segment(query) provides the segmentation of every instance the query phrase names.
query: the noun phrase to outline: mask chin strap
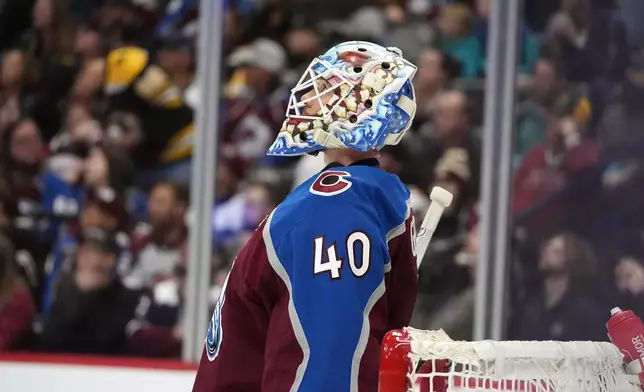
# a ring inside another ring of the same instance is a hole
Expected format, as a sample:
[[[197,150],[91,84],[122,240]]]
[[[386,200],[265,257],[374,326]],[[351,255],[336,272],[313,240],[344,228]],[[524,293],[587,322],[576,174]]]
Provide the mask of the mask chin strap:
[[[315,142],[322,146],[326,148],[347,148],[347,146],[343,143],[340,140],[330,133],[323,129],[319,128],[314,131],[312,138]]]
[[[417,108],[416,102],[407,96],[405,95],[401,95],[397,103],[397,107],[403,111],[408,115],[410,119],[414,118]],[[412,121],[409,121],[404,129],[399,132],[390,134],[386,137],[384,145],[394,145],[398,144],[405,134],[408,129],[410,128]]]

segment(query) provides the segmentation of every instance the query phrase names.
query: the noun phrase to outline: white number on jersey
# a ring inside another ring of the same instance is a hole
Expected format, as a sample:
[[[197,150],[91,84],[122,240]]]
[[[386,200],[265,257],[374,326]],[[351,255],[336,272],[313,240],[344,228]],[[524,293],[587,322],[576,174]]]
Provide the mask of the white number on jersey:
[[[360,231],[356,231],[347,236],[346,245],[349,267],[354,276],[361,277],[367,273],[370,267],[371,257],[371,246],[370,239],[366,233]],[[324,256],[324,236],[314,238],[314,276],[328,271],[332,280],[340,279],[343,259],[337,257],[336,243],[331,244],[326,250],[326,259]],[[361,249],[361,255],[360,260],[356,260],[356,252],[358,245]]]

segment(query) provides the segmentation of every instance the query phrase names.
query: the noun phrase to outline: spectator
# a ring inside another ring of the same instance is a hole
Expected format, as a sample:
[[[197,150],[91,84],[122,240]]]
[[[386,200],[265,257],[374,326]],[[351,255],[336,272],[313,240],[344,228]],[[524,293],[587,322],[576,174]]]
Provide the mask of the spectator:
[[[100,34],[100,32],[96,26],[89,24],[77,26],[75,37],[74,48],[75,54],[80,57],[82,63],[100,58],[102,52],[102,44]]]
[[[54,33],[47,38],[48,42],[43,44],[38,37],[33,37],[26,45],[25,49],[28,59],[28,66],[29,85],[31,92],[27,115],[31,116],[40,127],[45,141],[50,141],[63,125],[65,114],[65,109],[73,99],[81,100],[78,94],[69,95],[80,71],[81,82],[86,83],[87,75],[85,70],[92,61],[92,57],[96,52],[91,46],[91,38],[88,40],[84,38],[85,33],[80,33],[79,39],[75,40],[65,23],[61,22],[60,26],[55,27],[56,30],[61,30],[60,37],[54,38]],[[61,40],[65,43],[56,44],[55,40]],[[89,110],[91,102],[85,102]],[[57,10],[62,2],[57,1]],[[59,18],[65,19],[63,15]]]
[[[153,34],[152,27],[147,24],[146,11],[130,0],[106,0],[101,2],[100,7],[96,15],[98,20],[98,24],[106,42],[107,49],[110,50],[131,45],[140,45]]]
[[[101,60],[90,60],[81,65],[78,74],[71,87],[70,97],[73,102],[80,105],[83,105],[88,112],[91,113],[93,108],[94,102],[93,100],[99,95],[101,88],[101,84],[103,76],[104,68]]]
[[[450,191],[454,197],[452,204],[445,210],[445,217],[457,217],[463,208],[473,200],[467,192],[471,191],[469,185],[471,177],[469,158],[466,150],[461,148],[448,148],[436,164],[434,177],[435,181],[433,186],[439,186]]]
[[[274,193],[268,184],[258,181],[254,181],[247,184],[242,190],[227,201],[216,206],[213,212],[213,228],[214,242],[216,246],[226,249],[235,249],[244,244],[249,236],[258,226],[261,221],[269,214],[272,209],[276,207],[277,203],[273,198]]]
[[[65,123],[63,127],[64,132],[62,134],[75,134],[74,130],[81,125],[87,121],[92,120],[92,116],[89,109],[83,105],[79,103],[72,103],[69,107],[66,114]],[[55,151],[60,143],[63,145],[66,143],[62,142],[57,144],[50,148]],[[52,145],[54,142],[52,139]]]
[[[80,225],[84,227],[97,227],[105,230],[116,231],[123,231],[127,229],[128,218],[126,204],[123,194],[110,187],[99,187],[90,188],[87,192],[82,211],[80,215]]]
[[[272,92],[276,84],[279,80],[278,77],[280,72],[284,71],[286,64],[286,54],[281,45],[274,41],[262,38],[246,46],[240,48],[232,54],[229,60],[229,65],[237,70],[237,73],[232,76],[229,94],[229,98],[246,97],[253,97],[257,96],[264,97]]]
[[[233,19],[227,14],[227,23],[232,19],[236,21],[225,31],[225,38],[230,48],[248,43],[259,37],[264,37],[268,39],[281,41],[282,40],[292,21],[289,17],[294,14],[292,9],[302,5],[295,3],[289,3],[283,0],[270,0],[261,4],[256,3],[256,12],[252,13],[246,20],[239,18],[239,5],[246,0],[242,0],[242,2],[228,2],[231,6],[227,8],[228,13],[235,13],[238,17]],[[309,19],[305,16],[300,18],[300,23],[305,25],[309,21],[315,24],[314,20]],[[308,8],[316,8],[310,3],[305,5]]]
[[[226,101],[227,115],[221,139],[222,156],[226,159],[238,162],[244,171],[252,166],[252,162],[265,158],[268,163],[274,161],[266,158],[264,152],[270,143],[277,129],[281,126],[288,96],[288,91],[281,85],[281,75],[285,71],[287,58],[283,48],[276,42],[261,38],[233,53],[230,58],[230,65],[234,67],[235,71],[227,87],[228,98]],[[277,158],[277,162],[283,161]]]
[[[46,256],[57,235],[58,230],[63,220],[78,213],[75,192],[60,178],[52,173],[42,171],[43,156],[42,158],[43,145],[37,125],[31,119],[22,119],[13,125],[2,134],[0,173],[5,177],[10,195],[6,207],[11,224],[10,237],[18,253],[28,256],[28,265],[21,265],[25,280],[31,284],[35,297],[39,299]]]
[[[510,334],[512,339],[531,340],[557,340],[561,341],[578,340],[605,340],[604,320],[594,305],[591,296],[594,286],[595,273],[597,266],[590,245],[578,236],[569,233],[555,234],[544,242],[540,250],[538,262],[541,284],[538,290],[529,290],[529,297],[519,307],[514,315]]]
[[[6,53],[2,59],[1,84],[2,89],[0,93],[0,129],[4,130],[11,124],[19,120],[24,112],[24,105],[26,98],[25,83],[26,61],[24,53],[18,50],[13,50]]]
[[[244,172],[240,164],[232,160],[223,159],[217,164],[215,178],[216,183],[215,198],[215,206],[228,200],[236,194],[239,189],[240,183],[243,179]]]
[[[80,187],[84,180],[83,175],[86,168],[86,161],[91,163],[92,159],[87,159],[91,146],[99,142],[103,135],[103,130],[98,121],[92,119],[87,109],[84,105],[76,103],[71,106],[67,114],[66,128],[50,142],[49,147],[52,154],[49,160],[50,169],[67,182],[71,187]],[[118,157],[127,154],[114,146],[111,150],[117,150]],[[87,184],[93,186],[101,185],[106,186],[110,185],[107,180],[99,184]],[[124,158],[126,162],[130,162],[129,155]],[[122,184],[116,184],[119,188],[123,189]],[[99,149],[104,147],[98,145]]]
[[[520,47],[518,70],[519,74],[529,76],[534,72],[535,65],[539,56],[539,41],[522,19],[520,27],[520,40],[519,49]],[[487,48],[489,29],[489,16],[492,0],[476,0],[476,13],[477,19],[474,25],[475,34],[483,57],[487,59]],[[485,69],[487,65],[485,60],[483,66]]]
[[[132,185],[133,166],[129,155],[112,142],[105,141],[95,145],[89,150],[89,154],[85,163],[84,174],[84,181],[87,186],[96,188],[101,187],[109,187],[122,194],[126,189]]]
[[[194,127],[193,120],[194,114],[192,110],[184,101],[182,91],[173,83],[170,75],[156,63],[152,55],[146,50],[140,47],[130,46],[111,51],[102,65],[104,70],[104,87],[109,99],[109,109],[113,116],[110,122],[110,137],[115,138],[122,147],[130,151],[138,172],[138,182],[143,186],[150,186],[162,179],[173,181],[186,185],[189,181]]]
[[[181,256],[171,276],[154,284],[150,293],[142,296],[136,311],[136,318],[128,325],[129,335],[128,343],[130,352],[137,355],[156,357],[172,357],[179,358],[183,341],[182,324],[182,315],[186,273],[187,251],[187,244],[183,244],[181,251]]]
[[[173,272],[172,276],[155,284],[150,294],[143,295],[137,308],[136,317],[128,327],[130,335],[129,340],[130,352],[134,354],[155,357],[170,357],[179,358],[183,341],[183,312],[185,301],[184,295],[186,275],[187,251],[187,244],[183,244],[180,261]],[[215,252],[213,259],[213,285],[211,285],[209,306],[214,307],[221,293],[231,267],[229,263],[222,263]]]
[[[471,28],[473,16],[471,10],[466,6],[462,4],[452,4],[444,7],[441,12],[440,19],[438,24],[442,37],[441,49],[445,52],[456,58],[462,63],[462,67],[460,76],[468,78],[473,78],[479,75],[483,66],[482,60],[483,56],[476,37],[472,33]]]
[[[70,18],[73,22],[77,24],[81,24],[88,20],[90,20],[96,16],[96,12],[99,8],[103,0],[68,0],[67,3],[69,10]]]
[[[544,141],[534,146],[526,155],[514,175],[513,190],[513,213],[518,214],[526,212],[529,208],[549,195],[563,188],[569,179],[573,178],[575,174],[597,163],[599,159],[599,150],[596,142],[583,138],[580,127],[569,113],[569,110],[564,108],[557,113],[549,113],[546,128],[547,135]]]
[[[565,68],[565,75],[568,80],[597,83],[599,77],[603,81],[617,81],[622,80],[624,72],[628,64],[629,56],[625,26],[618,12],[595,4],[591,5],[591,0],[567,0],[562,2],[562,9],[551,17],[547,31],[551,38],[548,44],[550,50],[554,50],[563,60]]]
[[[388,21],[387,32],[383,37],[383,43],[389,46],[397,47],[401,49],[406,58],[416,59],[422,51],[429,47],[435,47],[439,45],[439,34],[435,25],[427,22],[431,9],[424,10],[417,13],[412,12],[413,2],[404,2],[392,1],[385,9]],[[406,8],[400,12],[403,6]]]
[[[87,146],[83,144],[73,144],[57,149],[55,154],[51,156],[47,163],[47,168],[50,172],[59,177],[69,186],[77,191],[80,197],[83,193],[81,188],[82,184],[84,164],[87,153]]]
[[[156,53],[157,62],[161,68],[165,70],[171,76],[173,84],[183,91],[191,84],[193,80],[195,67],[194,60],[194,53],[191,40],[180,37],[172,40],[166,40]]]
[[[304,27],[294,28],[287,32],[286,37],[286,46],[288,58],[288,70],[283,79],[289,85],[296,85],[300,77],[313,59],[323,51],[321,38],[314,29]]]
[[[68,22],[68,17],[66,8],[63,2],[52,0],[36,0],[33,9],[33,28],[26,40],[26,46],[30,57],[38,58],[38,62],[35,64],[34,72],[37,77],[44,75],[52,68],[57,66],[63,60],[68,56],[73,53],[73,27]]]
[[[2,146],[6,153],[3,153],[4,169],[9,181],[16,185],[20,182],[29,182],[40,173],[41,166],[43,145],[38,126],[31,120],[26,118],[19,121],[13,122],[11,127],[3,132],[3,141]]]
[[[474,198],[478,197],[478,176],[480,164],[480,148],[479,143],[472,131],[470,119],[470,106],[467,96],[462,92],[455,90],[446,90],[438,95],[432,123],[425,124],[420,130],[416,138],[411,137],[404,141],[410,152],[410,159],[407,163],[407,168],[413,168],[411,172],[402,171],[401,176],[407,183],[417,185],[426,190],[434,180],[434,169],[438,161],[448,149],[453,147],[462,148],[467,152],[469,171],[471,175],[468,194]]]
[[[468,204],[472,201],[468,193],[471,176],[466,149],[458,148],[448,148],[435,166],[434,186],[439,186],[450,191],[455,196],[451,206],[446,209],[439,225],[433,235],[431,244],[419,270],[419,294],[425,297],[424,302],[425,311],[433,310],[438,304],[446,302],[452,297],[457,295],[469,285],[470,281],[469,273],[466,268],[455,263],[456,257],[463,247],[465,234],[465,218]]]
[[[3,52],[19,43],[26,31],[31,27],[32,18],[31,16],[34,1],[15,0],[11,0],[4,3],[4,7],[0,11],[0,51]]]
[[[615,282],[620,295],[619,305],[625,309],[633,310],[640,318],[644,313],[644,258],[641,249],[641,242],[635,251],[626,251],[619,259],[614,270]]]
[[[7,238],[0,236],[0,352],[7,350],[23,348],[26,340],[31,330],[31,325],[36,310],[28,287],[15,271],[13,247]]]
[[[396,146],[387,146],[380,150],[380,155],[379,159],[380,163],[380,166],[384,171],[398,175],[401,171],[403,166],[402,162],[406,159],[407,155],[407,151],[404,145],[398,145]]]
[[[644,52],[640,51],[634,58],[630,66],[626,72],[626,77],[621,87],[621,93],[616,101],[609,106],[605,111],[598,125],[597,132],[597,136],[604,146],[610,149],[640,140],[644,135],[640,126],[644,120],[644,111],[641,110],[641,106],[644,101]]]
[[[198,11],[199,0],[180,0],[174,4],[168,4],[156,28],[156,35],[163,38],[182,36],[185,34],[185,27],[188,22]]]
[[[137,295],[124,287],[115,277],[114,271],[116,267],[119,248],[114,234],[100,229],[91,228],[85,230],[72,273],[62,278],[57,290],[51,311],[44,321],[42,330],[37,339],[37,346],[40,350],[57,352],[107,354],[124,354],[126,350],[126,324],[132,319],[137,302]]]
[[[579,86],[571,86],[565,78],[560,64],[554,59],[547,57],[541,57],[536,64],[528,99],[519,104],[517,116],[519,122],[517,131],[515,153],[515,161],[519,164],[522,158],[532,147],[545,139],[547,116],[547,112],[558,107],[569,107],[576,123],[580,126],[587,124],[590,118],[590,103],[581,90]]]
[[[116,270],[120,275],[127,273],[131,267],[130,245],[128,236],[124,233],[127,229],[127,211],[123,195],[108,187],[97,187],[89,189],[81,205],[82,206],[78,222],[71,222],[62,228],[51,251],[44,277],[42,303],[42,312],[48,312],[53,302],[53,296],[63,274],[71,267],[76,256],[79,241],[81,240],[83,231],[94,228],[116,233],[116,239],[119,249]]]
[[[474,296],[475,288],[474,284],[470,284],[467,288],[444,303],[431,318],[428,326],[423,326],[423,328],[434,330],[443,329],[453,340],[472,340],[472,334],[474,326]],[[479,247],[479,238],[478,225],[476,225],[469,230],[465,247],[457,254],[456,261],[459,265],[466,267],[472,280],[474,280],[476,275],[476,261],[478,257]]]
[[[417,111],[415,119],[416,128],[433,118],[433,114],[437,104],[437,99],[443,91],[447,89],[455,78],[460,75],[461,64],[449,55],[438,50],[434,49],[426,49],[420,53],[417,63],[418,69],[413,81],[416,93]]]
[[[354,39],[377,42],[387,46],[393,46],[399,48],[407,58],[415,59],[423,49],[435,45],[438,37],[435,25],[427,22],[430,13],[425,10],[417,10],[420,12],[411,12],[413,7],[412,2],[405,2],[384,0],[365,5],[351,13],[349,17],[343,20],[333,29],[342,36],[336,40]]]
[[[187,243],[181,249],[181,258],[174,271],[172,276],[155,284],[149,295],[143,295],[137,308],[136,317],[128,327],[130,333],[129,342],[130,352],[134,354],[152,357],[172,357],[176,358],[180,357],[183,340],[183,317],[187,254]],[[210,296],[209,306],[214,307],[221,293],[230,269],[230,264],[223,264],[214,257],[213,262],[213,284],[210,290]]]
[[[546,28],[549,20],[554,13],[558,11],[562,3],[562,0],[526,0],[524,4],[524,15],[525,15],[527,24],[535,31],[539,32],[543,32]]]
[[[140,224],[135,230],[132,240],[133,262],[133,269],[124,279],[126,286],[133,289],[151,289],[155,283],[171,276],[180,260],[181,248],[187,239],[187,228],[185,222],[185,217],[189,199],[187,190],[182,186],[174,183],[164,182],[156,185],[152,190],[148,204],[149,216],[149,224]]]
[[[247,210],[247,218],[252,225],[254,226],[253,231],[271,212],[277,206],[278,202],[274,198],[274,196],[277,192],[272,189],[270,184],[256,180],[258,181],[252,181],[245,185],[244,195],[246,202]]]
[[[30,263],[22,264],[20,270],[26,282],[30,284],[33,293],[37,298],[42,275],[42,268],[48,249],[47,244],[43,241],[40,223],[43,217],[42,195],[37,186],[40,164],[41,142],[38,128],[31,120],[24,120],[13,124],[2,134],[2,162],[0,169],[7,186],[7,196],[5,200],[5,207],[10,224],[9,231],[9,237],[17,252],[24,251],[30,256],[25,259]]]
[[[644,46],[644,29],[640,22],[639,17],[640,15],[644,14],[644,4],[636,0],[617,0],[621,8],[621,14],[624,20],[628,35],[628,40],[630,48],[636,48]]]

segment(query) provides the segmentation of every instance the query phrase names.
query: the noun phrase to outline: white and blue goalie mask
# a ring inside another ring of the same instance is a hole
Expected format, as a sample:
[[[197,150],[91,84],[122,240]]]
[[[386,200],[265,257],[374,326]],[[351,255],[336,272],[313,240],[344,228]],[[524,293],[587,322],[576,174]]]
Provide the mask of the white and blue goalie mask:
[[[417,68],[403,57],[398,48],[387,48],[368,42],[352,41],[336,45],[321,56],[313,60],[296,86],[292,89],[285,120],[276,139],[268,151],[269,155],[295,156],[323,150],[329,148],[350,148],[364,152],[381,149],[386,145],[398,144],[410,126],[416,111],[414,91],[411,81]]]

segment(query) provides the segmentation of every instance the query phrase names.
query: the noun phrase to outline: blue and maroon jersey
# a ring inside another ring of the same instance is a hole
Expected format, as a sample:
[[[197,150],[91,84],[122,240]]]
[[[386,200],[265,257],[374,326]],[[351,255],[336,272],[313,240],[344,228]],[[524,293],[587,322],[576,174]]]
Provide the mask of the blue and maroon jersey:
[[[412,217],[408,206],[409,192],[396,176],[378,169],[376,160],[366,160],[351,166],[331,165],[293,191],[262,223],[235,260],[212,318],[193,392],[255,392],[314,391],[355,392],[377,391],[380,344],[387,330],[404,327],[409,324],[417,293],[417,276]]]

